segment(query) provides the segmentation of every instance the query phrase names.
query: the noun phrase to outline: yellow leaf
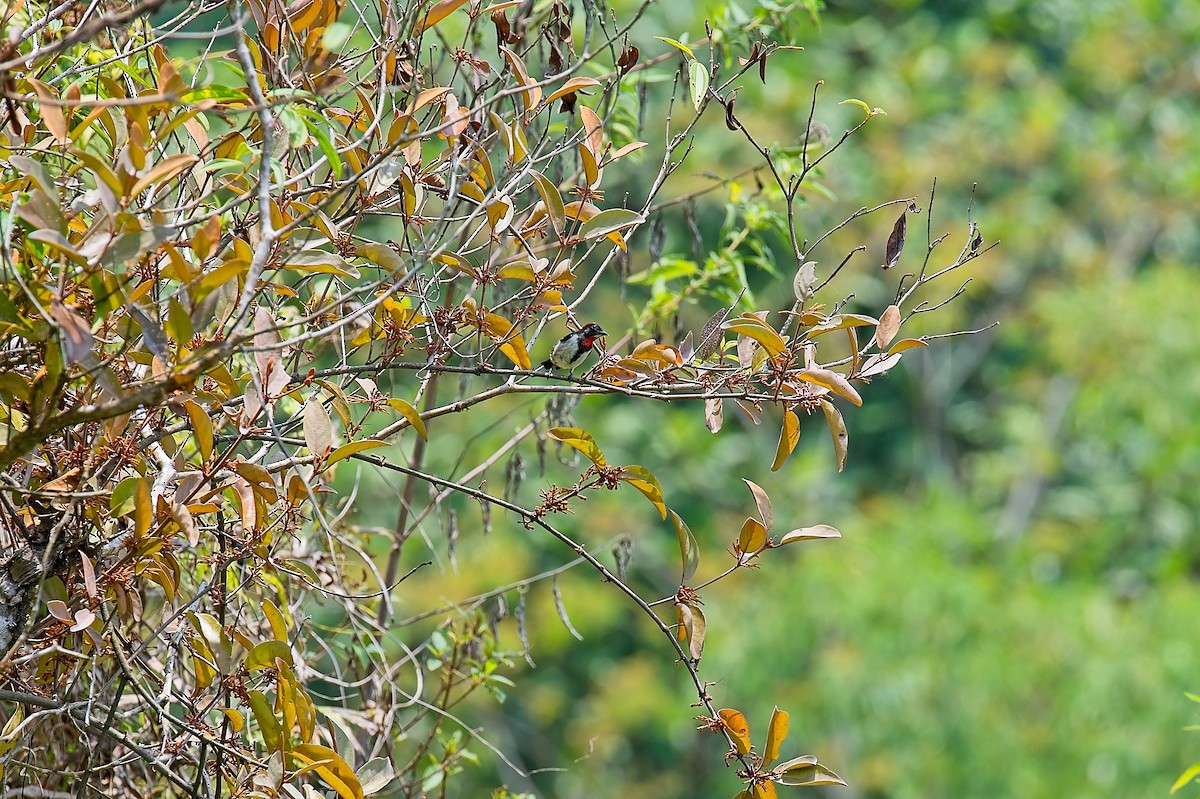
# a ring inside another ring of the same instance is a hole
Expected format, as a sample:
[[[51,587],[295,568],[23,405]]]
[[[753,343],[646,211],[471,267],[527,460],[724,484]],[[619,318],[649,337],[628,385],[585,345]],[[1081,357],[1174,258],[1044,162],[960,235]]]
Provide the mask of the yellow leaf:
[[[238,710],[230,708],[225,708],[221,710],[229,721],[232,732],[236,735],[240,734],[245,725],[244,717]]]
[[[134,511],[135,531],[138,537],[145,536],[149,531],[153,521],[154,509],[152,504],[149,484],[144,477],[138,477],[135,485],[134,502]]]
[[[288,754],[310,765],[314,765],[316,773],[343,799],[365,799],[362,786],[350,766],[331,748],[303,742],[289,750]]]
[[[579,451],[597,466],[603,468],[605,464],[605,458],[591,435],[582,429],[576,428],[553,428],[546,432],[550,438],[561,442]]]
[[[399,398],[392,398],[388,400],[388,405],[403,415],[422,438],[428,441],[427,430],[423,420],[416,409],[408,402]]]
[[[927,343],[919,339],[910,339],[901,340],[894,343],[888,351],[888,354],[891,355],[902,352],[908,349],[920,347],[928,347]]]
[[[193,154],[178,154],[169,157],[160,162],[134,184],[129,193],[128,197],[136,197],[144,190],[157,183],[169,181],[190,167],[198,161],[199,157]]]
[[[785,412],[776,454],[770,470],[777,471],[788,458],[798,442],[800,437],[800,425],[798,416],[790,409]]]
[[[650,471],[639,465],[622,467],[622,474],[621,478],[646,496],[660,513],[663,520],[667,519],[667,512],[661,487],[658,480]]]
[[[763,754],[763,766],[765,767],[778,758],[780,746],[787,736],[789,728],[789,714],[776,707],[773,712],[769,726],[766,743]]]
[[[747,517],[741,529],[735,547],[740,563],[747,563],[753,555],[763,550],[768,542],[766,528],[756,519],[752,517]]]
[[[777,332],[764,322],[753,316],[740,316],[721,324],[722,329],[729,330],[757,341],[772,357],[781,353],[786,349],[786,344]]]
[[[379,447],[387,446],[388,442],[377,440],[366,439],[348,443],[339,447],[333,451],[325,461],[326,468],[341,460],[349,457],[360,452]]]

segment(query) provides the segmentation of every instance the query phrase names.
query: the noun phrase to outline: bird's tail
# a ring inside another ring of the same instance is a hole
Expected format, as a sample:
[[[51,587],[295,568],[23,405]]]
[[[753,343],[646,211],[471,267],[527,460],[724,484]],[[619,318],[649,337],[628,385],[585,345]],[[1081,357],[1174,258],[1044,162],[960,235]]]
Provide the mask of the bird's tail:
[[[539,364],[538,369],[546,371],[553,371],[554,366],[551,360],[547,359]]]

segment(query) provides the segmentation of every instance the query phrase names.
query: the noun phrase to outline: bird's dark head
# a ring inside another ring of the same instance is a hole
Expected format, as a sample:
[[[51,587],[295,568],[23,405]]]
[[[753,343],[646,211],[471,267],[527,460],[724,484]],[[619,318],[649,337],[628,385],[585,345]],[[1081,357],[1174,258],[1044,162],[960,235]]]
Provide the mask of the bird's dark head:
[[[597,323],[589,323],[582,328],[581,327],[580,333],[586,338],[596,338],[606,336],[606,332]]]

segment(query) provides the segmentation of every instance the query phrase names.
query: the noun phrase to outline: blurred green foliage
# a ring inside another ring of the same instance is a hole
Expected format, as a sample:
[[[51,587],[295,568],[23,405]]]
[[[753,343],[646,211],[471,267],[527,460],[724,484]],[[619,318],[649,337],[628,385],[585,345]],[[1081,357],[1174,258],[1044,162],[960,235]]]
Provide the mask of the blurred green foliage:
[[[773,57],[765,88],[748,74],[738,96],[738,113],[761,140],[793,147],[803,130],[815,80],[824,80],[815,118],[836,134],[858,120],[838,100],[854,96],[887,111],[832,160],[800,223],[812,239],[854,209],[893,197],[925,196],[938,178],[932,233],[966,234],[965,210],[975,183],[974,219],[1002,246],[972,271],[973,289],[950,307],[954,323],[968,329],[1000,320],[999,329],[912,354],[848,421],[851,442],[848,473],[837,477],[822,423],[805,424],[801,448],[781,472],[764,479],[781,525],[836,524],[846,538],[768,554],[761,570],[722,584],[712,593],[703,673],[733,675],[711,690],[719,704],[745,710],[758,742],[775,703],[792,713],[792,742],[822,757],[863,797],[1162,797],[1198,748],[1182,729],[1196,714],[1182,692],[1200,687],[1200,653],[1191,624],[1199,602],[1200,340],[1197,330],[1200,169],[1200,4],[1181,2],[849,2],[825,10],[817,28],[798,7],[785,18],[804,29],[805,52]],[[497,772],[512,788],[563,798],[732,796],[733,776],[709,771],[718,742],[689,732],[680,714],[687,688],[651,641],[653,632],[590,575],[562,577],[564,604],[585,640],[576,642],[557,621],[548,589],[530,589],[528,614],[537,669],[523,673],[503,709],[479,707],[482,723],[529,768],[556,768],[525,781]],[[698,579],[713,575],[752,502],[735,475],[761,473],[777,431],[729,420],[720,435],[708,436],[700,413],[612,399],[584,402],[576,415],[615,462],[672,463],[657,476],[706,549]],[[669,590],[675,537],[628,488],[604,505],[589,501],[582,538],[595,547],[627,535],[635,546],[631,580]],[[494,536],[462,545],[458,575],[447,567],[421,584],[453,597],[473,572],[481,590],[563,562],[498,522]],[[925,215],[913,218],[910,245],[898,269],[881,275],[877,261],[893,219],[874,219],[832,238],[815,256],[826,270],[859,242],[869,248],[838,280],[876,313],[924,244]],[[745,142],[713,118],[695,142],[721,177],[754,163]],[[755,293],[789,303],[792,266],[781,237],[773,258],[780,278],[759,269],[748,276]],[[703,36],[699,9],[666,1],[652,9],[663,36]],[[696,213],[706,249],[718,248],[726,190],[698,197]],[[646,296],[635,284],[604,306],[623,323],[636,318]],[[693,259],[683,215],[668,216],[667,255]],[[527,458],[529,496],[547,479],[574,479],[551,455],[548,478]],[[726,4],[703,11],[733,27],[751,21],[750,11]],[[697,327],[715,308],[712,303],[682,307],[680,328]],[[652,267],[643,241],[630,255],[634,274]],[[702,189],[710,179],[693,174],[676,191]],[[514,629],[505,626],[501,642],[519,650]],[[528,413],[514,404],[514,425]]]

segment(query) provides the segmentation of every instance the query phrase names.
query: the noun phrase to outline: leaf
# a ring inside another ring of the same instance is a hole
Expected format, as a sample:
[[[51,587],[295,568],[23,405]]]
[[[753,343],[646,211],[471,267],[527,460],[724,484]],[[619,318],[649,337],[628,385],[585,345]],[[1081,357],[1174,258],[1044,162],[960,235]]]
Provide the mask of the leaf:
[[[771,471],[777,471],[791,454],[800,438],[800,426],[799,417],[789,408],[785,412],[775,458],[771,467]]]
[[[70,364],[83,365],[95,357],[93,350],[95,341],[86,322],[72,309],[56,299],[52,302],[50,313],[62,332],[65,357]]]
[[[721,325],[725,320],[728,311],[723,309],[714,313],[706,322],[701,331],[696,351],[697,360],[704,361],[718,353],[723,338]]]
[[[358,778],[348,764],[333,749],[315,744],[303,743],[289,749],[288,754],[311,765],[315,765],[315,771],[327,785],[333,789],[342,799],[364,799],[364,790]]]
[[[536,81],[531,80],[526,67],[524,63],[518,55],[510,49],[504,46],[498,47],[523,88],[520,93],[523,109],[530,112],[540,103],[542,92]]]
[[[862,407],[862,398],[844,376],[831,370],[820,368],[810,368],[802,371],[797,375],[800,380],[813,383],[824,387],[848,400],[854,405]]]
[[[663,520],[667,519],[667,512],[660,483],[654,475],[647,469],[639,465],[622,467],[622,474],[620,478],[625,481],[645,495],[660,513]]]
[[[906,218],[908,209],[905,209],[896,221],[887,242],[884,261],[882,268],[886,270],[892,268],[897,264],[906,241],[907,227]]]
[[[736,751],[741,755],[747,754],[751,749],[749,726],[743,714],[735,709],[722,709],[717,712],[724,727],[733,739]]]
[[[305,405],[303,413],[303,431],[306,444],[310,452],[315,456],[323,456],[329,451],[332,445],[332,423],[318,396],[314,394]]]
[[[927,343],[919,339],[910,339],[901,340],[894,343],[888,351],[888,355],[896,354],[913,348],[924,347],[928,347]]]
[[[526,370],[532,369],[532,363],[522,337],[518,334],[513,332],[513,326],[510,321],[496,314],[488,312],[485,316],[484,323],[484,330],[491,339],[498,344],[500,351],[514,363],[518,368]]]
[[[584,135],[583,142],[594,157],[598,160],[604,148],[603,123],[592,108],[581,105],[578,109]]]
[[[252,671],[258,669],[275,668],[276,657],[291,665],[293,661],[290,647],[285,641],[271,640],[262,642],[254,646],[244,663],[246,669]]]
[[[339,461],[361,452],[378,447],[388,446],[388,442],[379,440],[368,439],[364,439],[345,444],[334,450],[325,461],[325,467],[327,468]]]
[[[602,85],[600,81],[594,78],[586,77],[572,77],[564,85],[550,94],[544,101],[546,106],[550,105],[556,100],[568,94],[579,92],[586,94],[591,94],[582,90],[589,88],[597,87]]]
[[[368,796],[381,790],[395,778],[394,768],[389,760],[383,757],[376,757],[359,767],[357,774],[362,786],[363,793]]]
[[[849,98],[842,101],[838,104],[850,104],[861,108],[867,116],[869,118],[875,115],[884,113],[881,109],[875,108],[874,109],[862,101],[854,98]]]
[[[898,364],[903,356],[903,352],[899,352],[892,354],[876,353],[867,360],[858,374],[859,377],[866,378],[885,373]]]
[[[707,95],[709,83],[709,74],[707,68],[699,61],[691,60],[688,64],[689,81],[691,85],[692,99],[694,108],[698,113]]]
[[[27,77],[26,81],[32,86],[39,100],[39,108],[42,120],[58,145],[64,145],[69,143],[68,128],[63,108],[53,103],[57,99],[55,91],[41,81]]]
[[[1195,763],[1182,773],[1170,789],[1170,793],[1174,794],[1185,785],[1200,775],[1200,763]]]
[[[848,432],[840,410],[831,402],[822,398],[820,402],[823,411],[832,437],[835,456],[839,473],[843,471],[847,459],[848,443]]]
[[[768,544],[767,530],[762,523],[752,517],[747,517],[742,527],[735,545],[735,551],[739,558],[739,563],[745,564],[756,554],[762,551]]]
[[[531,176],[546,208],[546,212],[550,219],[553,228],[556,234],[561,235],[564,229],[565,213],[564,204],[560,192],[555,184],[539,172],[531,170]]]
[[[169,181],[199,161],[199,157],[193,154],[177,154],[167,158],[157,164],[135,183],[129,192],[128,197],[137,197],[144,190],[157,183]]]
[[[552,581],[552,594],[557,614],[567,630],[575,638],[580,641],[584,640],[582,635],[574,628],[566,612],[557,578],[556,576]]]
[[[400,413],[408,420],[410,424],[424,440],[428,441],[427,429],[423,420],[414,406],[402,399],[398,398],[392,398],[388,400],[388,405]]]
[[[834,538],[841,538],[840,531],[829,525],[820,524],[796,529],[783,535],[776,546],[780,546],[797,541]]]
[[[772,357],[781,353],[786,349],[786,344],[780,335],[766,323],[754,316],[742,315],[721,325],[722,329],[731,331],[747,337],[761,344]]]
[[[560,428],[549,429],[546,434],[551,438],[561,442],[577,450],[594,463],[598,467],[602,469],[605,465],[605,458],[590,434],[579,428]]]
[[[767,781],[765,782],[759,782],[753,785],[752,794],[753,799],[778,799],[777,790],[772,782]]]
[[[135,482],[134,503],[134,510],[135,532],[138,537],[143,537],[149,532],[154,516],[154,510],[152,505],[150,488],[149,484],[144,477],[138,477]]]
[[[670,514],[676,533],[681,556],[681,583],[691,579],[697,570],[699,559],[699,549],[695,538],[689,527],[675,511],[671,510]]]
[[[656,36],[655,38],[660,40],[674,47],[694,61],[695,57],[693,51],[685,44],[674,39],[666,37]]]
[[[900,311],[897,305],[893,304],[887,307],[881,316],[876,329],[875,340],[877,345],[881,350],[887,347],[899,331],[900,321]]]
[[[701,657],[706,631],[706,620],[702,611],[698,606],[684,603],[677,603],[676,607],[679,627],[677,632],[678,640],[686,642],[688,653],[692,660],[699,661]]]
[[[775,706],[769,725],[767,739],[763,753],[763,768],[778,758],[780,745],[787,738],[789,727],[789,714]]]
[[[811,296],[813,288],[817,281],[816,271],[817,261],[805,261],[797,270],[793,280],[793,290],[797,301],[802,303]]]
[[[415,27],[415,33],[420,33],[429,28],[435,25],[459,7],[465,4],[466,0],[441,0],[433,6],[426,15]]]
[[[705,420],[706,426],[711,433],[715,434],[721,429],[723,422],[723,399],[719,397],[715,398],[710,398],[705,400]]]
[[[620,208],[614,208],[600,212],[585,222],[580,228],[579,236],[585,240],[599,238],[629,226],[643,223],[646,217],[632,210]]]
[[[228,708],[223,708],[222,712],[229,721],[230,728],[234,735],[239,735],[244,727],[245,721],[243,714],[236,709]]]
[[[756,503],[760,520],[765,529],[768,530],[772,527],[773,523],[772,505],[767,492],[755,483],[745,478],[741,478],[751,492]]]
[[[843,785],[847,784],[835,773],[818,762],[815,756],[807,755],[791,759],[779,765],[775,770],[784,772],[789,779],[779,780],[780,784],[791,786]]]

